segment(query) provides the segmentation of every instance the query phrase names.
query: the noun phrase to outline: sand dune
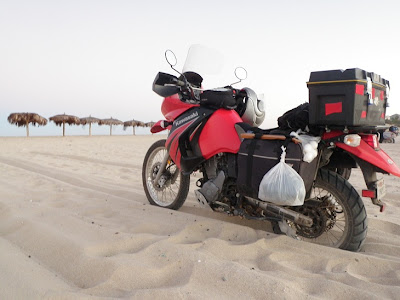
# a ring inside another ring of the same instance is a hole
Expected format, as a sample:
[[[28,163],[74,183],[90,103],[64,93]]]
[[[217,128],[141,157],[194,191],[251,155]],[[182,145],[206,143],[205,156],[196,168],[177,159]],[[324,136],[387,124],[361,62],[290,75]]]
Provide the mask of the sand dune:
[[[386,211],[382,213],[368,200],[364,198],[369,218],[369,230],[366,242],[360,253],[354,253],[295,240],[285,236],[273,234],[269,223],[250,221],[211,212],[200,207],[194,198],[192,185],[187,201],[178,212],[148,205],[141,183],[141,167],[146,150],[155,141],[163,136],[119,136],[0,138],[0,299],[66,299],[77,298],[194,299],[396,299],[400,293],[400,178],[384,175],[387,186]],[[400,165],[400,148],[395,144],[383,144],[383,149]],[[350,182],[360,191],[364,186],[361,172],[354,170]]]

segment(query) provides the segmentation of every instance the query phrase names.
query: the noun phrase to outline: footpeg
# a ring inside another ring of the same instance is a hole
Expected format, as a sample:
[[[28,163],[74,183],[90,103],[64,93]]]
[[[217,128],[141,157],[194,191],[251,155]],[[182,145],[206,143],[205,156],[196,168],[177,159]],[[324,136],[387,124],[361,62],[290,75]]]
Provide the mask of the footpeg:
[[[195,195],[197,200],[201,205],[205,207],[209,205],[208,204],[206,199],[200,191],[201,190],[195,190]]]

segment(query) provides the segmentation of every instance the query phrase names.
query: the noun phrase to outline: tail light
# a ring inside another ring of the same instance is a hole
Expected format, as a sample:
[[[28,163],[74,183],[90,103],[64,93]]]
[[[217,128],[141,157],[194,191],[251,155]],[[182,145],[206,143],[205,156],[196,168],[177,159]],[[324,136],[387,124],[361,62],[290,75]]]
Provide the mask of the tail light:
[[[377,150],[379,149],[379,145],[378,138],[376,134],[360,134],[362,140],[372,147],[373,149]]]

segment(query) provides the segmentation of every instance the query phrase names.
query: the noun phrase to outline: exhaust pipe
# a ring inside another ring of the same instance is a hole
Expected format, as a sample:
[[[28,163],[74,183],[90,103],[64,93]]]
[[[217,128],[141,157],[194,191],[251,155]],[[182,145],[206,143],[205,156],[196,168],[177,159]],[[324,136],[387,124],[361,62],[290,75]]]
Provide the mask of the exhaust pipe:
[[[256,207],[259,207],[268,213],[272,213],[283,217],[293,222],[302,226],[310,227],[313,225],[313,221],[311,218],[304,215],[288,209],[269,203],[258,200],[250,197],[246,197],[246,198],[250,203]]]

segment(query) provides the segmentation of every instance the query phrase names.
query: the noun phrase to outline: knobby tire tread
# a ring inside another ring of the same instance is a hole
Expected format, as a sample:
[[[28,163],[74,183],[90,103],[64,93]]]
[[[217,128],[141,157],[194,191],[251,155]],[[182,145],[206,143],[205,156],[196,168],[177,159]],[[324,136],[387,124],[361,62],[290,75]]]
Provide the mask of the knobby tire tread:
[[[349,234],[343,243],[339,248],[352,251],[359,251],[364,243],[367,234],[368,226],[366,210],[362,200],[358,193],[350,183],[339,175],[326,169],[320,169],[318,174],[320,179],[335,188],[339,194],[343,197],[344,204],[348,206],[350,216],[349,217],[348,223],[350,227]]]

